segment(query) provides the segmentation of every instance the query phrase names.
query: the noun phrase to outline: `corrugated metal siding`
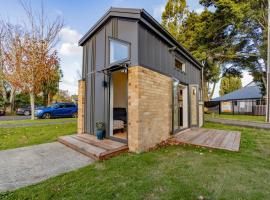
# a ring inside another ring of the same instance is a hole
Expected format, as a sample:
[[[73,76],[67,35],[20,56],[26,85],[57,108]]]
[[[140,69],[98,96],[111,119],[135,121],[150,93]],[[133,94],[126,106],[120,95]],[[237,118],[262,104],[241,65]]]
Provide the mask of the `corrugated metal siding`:
[[[139,65],[152,69],[167,75],[178,79],[182,82],[188,84],[196,84],[201,85],[201,72],[198,68],[188,61],[181,55],[178,53],[170,52],[169,50],[170,46],[152,32],[148,30],[141,24],[139,24]],[[186,71],[187,72],[183,73],[177,70],[174,66],[175,56],[185,63],[186,67]]]

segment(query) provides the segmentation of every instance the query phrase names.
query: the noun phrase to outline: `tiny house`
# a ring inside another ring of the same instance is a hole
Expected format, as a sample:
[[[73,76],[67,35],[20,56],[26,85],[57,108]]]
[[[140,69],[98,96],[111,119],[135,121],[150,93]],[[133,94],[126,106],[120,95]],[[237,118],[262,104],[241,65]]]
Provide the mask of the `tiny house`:
[[[130,151],[141,152],[146,150],[169,138],[174,134],[189,128],[202,126],[203,122],[202,84],[203,72],[202,65],[186,50],[151,16],[144,9],[111,8],[81,39],[78,44],[83,47],[82,80],[79,81],[79,94],[78,133],[96,134],[96,122],[104,122],[106,129],[106,137],[121,142],[127,143]]]

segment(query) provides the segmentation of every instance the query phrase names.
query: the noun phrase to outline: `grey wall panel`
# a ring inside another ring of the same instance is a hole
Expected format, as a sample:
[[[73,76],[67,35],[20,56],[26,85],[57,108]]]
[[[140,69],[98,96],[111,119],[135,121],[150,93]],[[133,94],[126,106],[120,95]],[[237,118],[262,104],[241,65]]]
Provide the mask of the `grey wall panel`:
[[[84,52],[85,58],[84,56],[85,73],[86,89],[85,87],[86,92],[85,97],[86,97],[85,106],[85,112],[86,110],[85,117],[85,122],[84,120],[85,126],[85,130],[87,133],[91,133],[91,128],[90,124],[92,107],[90,103],[92,102],[92,95],[91,91],[92,83],[91,76],[89,73],[90,70],[91,72],[92,64],[92,41],[88,41],[85,45],[84,48]]]
[[[132,20],[125,20],[114,18],[107,23],[87,41],[84,45],[83,62],[84,74],[86,81],[86,101],[85,128],[87,133],[95,133],[95,123],[99,121],[103,122],[108,125],[109,117],[109,87],[104,87],[103,82],[109,80],[107,76],[100,71],[105,68],[109,67],[109,37],[117,38],[131,43],[131,65],[138,65],[138,25],[136,21]]]
[[[137,21],[121,19],[118,19],[118,33],[117,38],[128,42],[131,44],[131,65],[133,66],[138,65],[138,25]]]
[[[180,54],[175,52],[170,52],[169,50],[170,46],[162,39],[160,38],[154,33],[145,28],[146,27],[139,23],[139,42],[138,40],[139,48],[139,65],[141,65],[157,71],[165,74],[169,76],[172,76],[178,79],[182,82],[188,84],[201,84],[200,70],[186,59]],[[186,72],[184,73],[181,72],[174,67],[175,63],[175,56],[185,63],[186,67]]]
[[[106,56],[106,30],[106,26],[104,26],[100,31],[95,34],[96,43],[95,47],[96,53],[95,58],[94,58],[96,63],[95,64],[96,72],[98,73],[94,73],[95,77],[95,89],[94,98],[95,102],[94,107],[95,110],[94,115],[94,124],[93,124],[95,127],[96,122],[105,122],[104,98],[104,90],[105,88],[103,87],[104,75],[100,70],[106,68],[105,58]]]

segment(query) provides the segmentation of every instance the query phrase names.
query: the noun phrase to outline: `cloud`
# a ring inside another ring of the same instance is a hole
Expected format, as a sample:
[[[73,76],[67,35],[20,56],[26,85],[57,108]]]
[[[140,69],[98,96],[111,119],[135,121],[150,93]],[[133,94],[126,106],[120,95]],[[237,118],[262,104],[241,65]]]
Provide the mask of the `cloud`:
[[[63,72],[63,77],[60,83],[60,89],[67,90],[72,94],[76,94],[77,92],[78,79],[79,79],[77,71],[81,71],[82,55],[82,47],[78,47],[78,42],[79,40],[82,36],[78,31],[70,27],[66,27],[61,30],[60,35],[60,40],[57,50],[58,48],[60,59],[60,65]]]
[[[62,43],[61,43],[59,51],[60,54],[65,56],[76,55],[81,54],[81,49],[78,45],[78,42],[81,37],[81,34],[80,34],[75,30],[69,27],[66,27],[62,29],[60,33],[60,39]]]
[[[59,51],[61,55],[67,56],[71,55],[75,55],[76,53],[76,55],[81,54],[81,47],[77,47],[79,46],[75,43],[62,43],[62,44]]]
[[[198,8],[194,10],[197,14],[201,14],[204,10],[203,6],[202,8],[201,6],[200,8]]]
[[[159,21],[161,21],[161,17],[163,12],[165,9],[166,4],[163,3],[163,4],[156,5],[153,9],[153,14],[154,18],[158,20]]]
[[[60,36],[63,41],[68,42],[79,42],[77,41],[81,38],[81,34],[76,31],[77,30],[70,28],[72,27],[64,27],[60,32]]]

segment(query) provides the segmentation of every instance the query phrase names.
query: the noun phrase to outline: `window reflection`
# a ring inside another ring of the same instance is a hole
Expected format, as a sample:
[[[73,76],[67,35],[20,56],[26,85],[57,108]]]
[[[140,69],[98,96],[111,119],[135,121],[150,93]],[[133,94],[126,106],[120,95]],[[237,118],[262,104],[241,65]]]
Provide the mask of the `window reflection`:
[[[110,64],[115,63],[122,62],[128,59],[129,59],[129,45],[130,44],[126,43],[116,40],[110,39]]]

